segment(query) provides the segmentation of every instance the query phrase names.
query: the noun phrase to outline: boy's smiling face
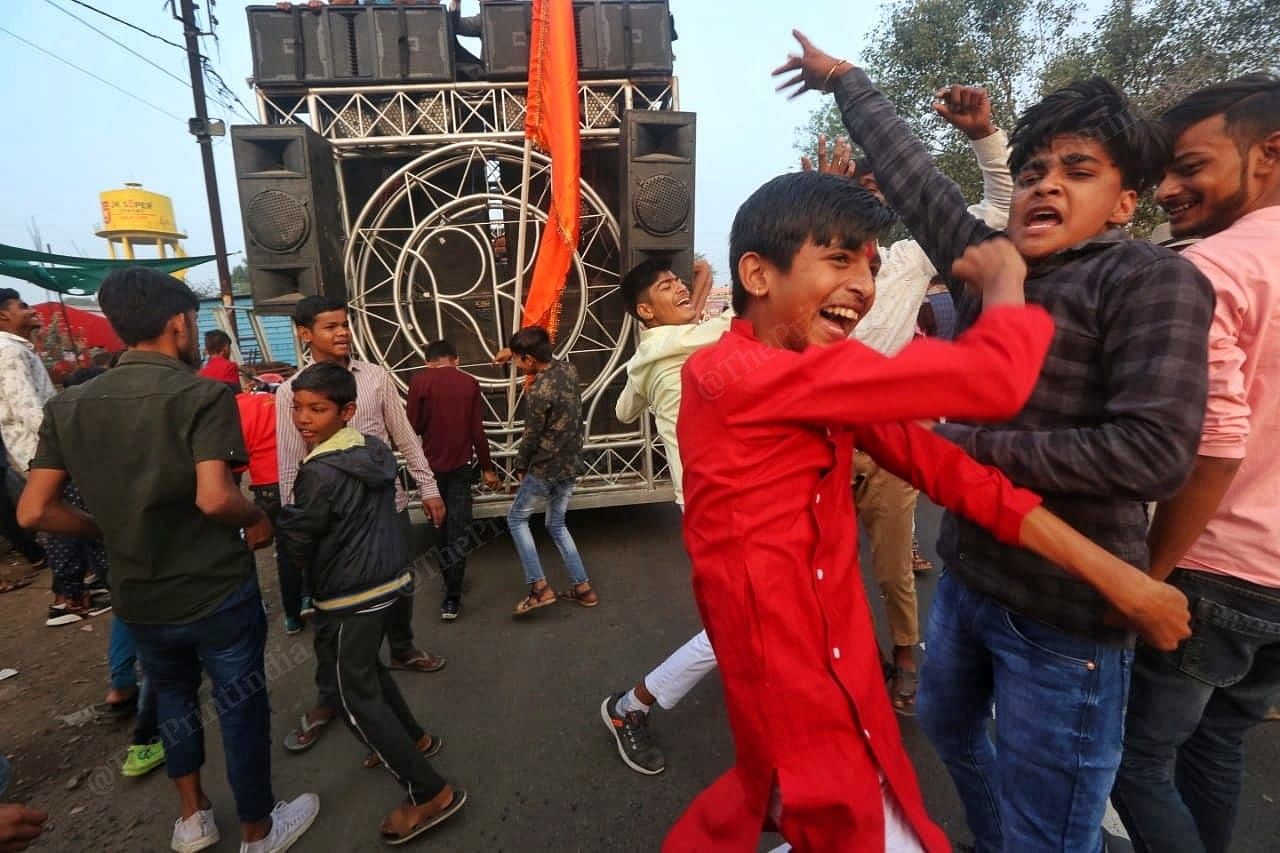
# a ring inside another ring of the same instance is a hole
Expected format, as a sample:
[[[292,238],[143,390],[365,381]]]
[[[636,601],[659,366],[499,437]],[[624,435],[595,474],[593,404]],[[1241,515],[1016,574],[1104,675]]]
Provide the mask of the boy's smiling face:
[[[312,449],[330,438],[345,426],[354,414],[356,405],[354,402],[342,407],[328,397],[314,391],[298,390],[294,394],[292,410],[293,422],[308,448]]]
[[[1047,147],[1036,152],[1015,176],[1016,187],[1010,210],[1008,234],[1025,259],[1038,260],[1084,242],[1114,226],[1127,225],[1136,210],[1137,191],[1124,188],[1122,173],[1103,143],[1095,139],[1069,135],[1053,137]]]
[[[744,253],[739,264],[739,274],[749,294],[748,315],[760,340],[769,345],[801,352],[809,345],[827,346],[844,341],[875,302],[875,276],[881,266],[875,239],[852,249],[837,242],[821,247],[808,238],[794,255],[789,271],[784,271],[755,252]]]
[[[689,290],[680,277],[668,269],[661,273],[636,304],[636,313],[647,327],[690,324],[695,321],[696,315]]]

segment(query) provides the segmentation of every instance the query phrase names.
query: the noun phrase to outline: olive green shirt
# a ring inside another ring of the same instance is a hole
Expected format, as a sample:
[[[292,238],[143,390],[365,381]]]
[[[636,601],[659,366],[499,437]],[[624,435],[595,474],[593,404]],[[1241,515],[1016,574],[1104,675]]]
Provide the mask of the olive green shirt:
[[[238,529],[205,516],[196,505],[196,463],[215,459],[238,465],[248,462],[233,394],[226,385],[197,376],[192,367],[161,354],[131,350],[122,357],[117,367],[84,384],[66,390],[47,402],[32,468],[67,471],[104,534],[115,613],[125,621],[146,624],[181,624],[207,616],[244,581],[255,565]]]

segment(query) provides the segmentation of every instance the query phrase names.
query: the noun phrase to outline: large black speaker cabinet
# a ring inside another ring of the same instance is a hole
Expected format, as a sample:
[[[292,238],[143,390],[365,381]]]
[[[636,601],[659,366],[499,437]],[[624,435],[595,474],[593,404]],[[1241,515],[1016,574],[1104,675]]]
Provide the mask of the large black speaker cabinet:
[[[528,77],[529,57],[529,42],[532,25],[531,3],[520,0],[503,0],[499,2],[487,2],[480,5],[482,58],[486,76],[491,79],[519,79]]]
[[[673,38],[668,0],[573,0],[580,78],[588,79],[671,74],[673,66],[671,42]],[[520,0],[498,0],[482,4],[482,42],[486,75],[493,79],[518,79],[527,77],[529,68],[529,40],[532,27],[531,3]]]
[[[249,7],[247,11],[256,83],[264,88],[313,85],[385,82],[443,83],[454,80],[454,44],[451,19],[444,5],[403,7],[332,6],[316,8],[298,7],[288,10],[262,6]]]
[[[579,46],[579,74],[583,79],[671,74],[673,69],[672,34],[667,0],[574,0]]]
[[[452,23],[445,5],[414,7],[373,8],[380,78],[393,78],[416,83],[452,82],[455,76],[454,63],[455,56]],[[392,23],[398,17],[400,24]]]
[[[306,296],[323,295],[345,300],[347,296],[343,268],[343,229],[335,166],[329,142],[304,125],[232,126],[231,134],[251,290],[257,311],[264,314],[290,314],[296,301]]]
[[[673,270],[687,282],[692,280],[694,245],[694,201],[696,134],[696,115],[690,112],[631,110],[624,113],[621,154],[622,160],[621,219],[623,274],[642,261],[658,255],[668,259]]]

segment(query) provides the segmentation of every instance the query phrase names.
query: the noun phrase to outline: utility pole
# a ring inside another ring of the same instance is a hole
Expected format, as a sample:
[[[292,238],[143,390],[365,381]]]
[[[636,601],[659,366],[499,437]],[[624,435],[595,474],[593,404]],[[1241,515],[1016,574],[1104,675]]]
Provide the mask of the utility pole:
[[[200,148],[210,216],[210,220],[221,298],[231,324],[233,338],[237,338],[233,307],[234,301],[211,139],[202,65],[198,39],[200,32],[195,23],[195,0],[178,0],[184,32],[195,113],[195,118],[190,124],[190,130],[195,135]]]

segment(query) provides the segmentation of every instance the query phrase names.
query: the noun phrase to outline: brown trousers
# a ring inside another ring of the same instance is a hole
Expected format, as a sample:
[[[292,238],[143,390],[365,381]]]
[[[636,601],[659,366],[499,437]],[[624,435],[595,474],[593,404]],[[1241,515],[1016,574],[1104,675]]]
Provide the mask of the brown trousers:
[[[890,631],[895,646],[913,646],[919,642],[919,618],[914,574],[912,568],[912,542],[917,493],[913,486],[883,469],[865,453],[857,452],[854,462],[855,477],[854,494],[857,513],[869,537],[872,552],[873,572],[885,602]]]

